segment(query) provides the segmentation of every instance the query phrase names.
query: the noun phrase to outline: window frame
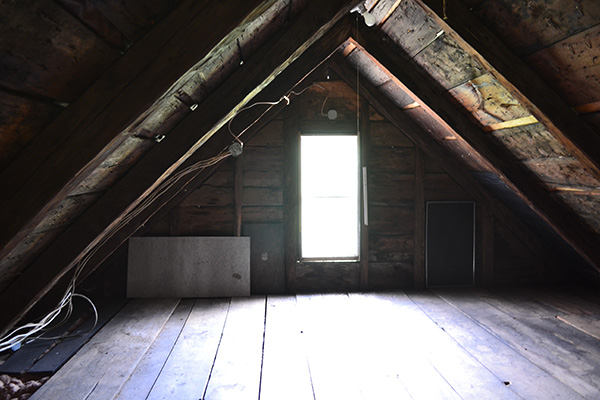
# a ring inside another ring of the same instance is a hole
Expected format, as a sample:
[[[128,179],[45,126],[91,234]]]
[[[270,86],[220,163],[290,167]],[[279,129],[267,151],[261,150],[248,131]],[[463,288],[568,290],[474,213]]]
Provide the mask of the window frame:
[[[316,127],[313,129],[306,129],[300,130],[298,137],[298,202],[298,256],[299,262],[304,263],[353,262],[361,262],[361,235],[363,210],[362,209],[362,198],[363,194],[362,187],[362,156],[360,136],[357,132],[356,128],[352,129],[348,126],[340,129],[320,129]],[[356,166],[357,182],[356,203],[357,207],[356,226],[356,256],[322,257],[303,257],[302,229],[302,147],[301,142],[303,136],[353,136],[357,139],[356,148],[357,163]]]

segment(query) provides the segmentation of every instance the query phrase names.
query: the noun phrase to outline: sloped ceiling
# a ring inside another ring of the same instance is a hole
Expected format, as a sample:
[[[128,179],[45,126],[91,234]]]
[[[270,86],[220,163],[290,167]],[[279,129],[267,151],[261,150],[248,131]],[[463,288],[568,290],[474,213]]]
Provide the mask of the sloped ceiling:
[[[325,62],[425,150],[440,160],[457,181],[489,199],[509,218],[521,219],[550,240],[563,244],[594,272],[600,269],[600,190],[599,93],[600,4],[592,0],[547,0],[446,2],[442,0],[295,1],[275,0],[235,2],[185,1],[178,3],[139,0],[117,9],[91,1],[32,1],[2,3],[1,79],[0,184],[2,188],[0,214],[0,303],[7,305],[0,319],[0,326],[11,327],[64,276],[80,270],[88,274],[164,206],[168,206],[206,176],[205,161],[226,152],[233,139],[226,124],[243,106],[258,101],[283,100],[267,110],[250,132],[281,109],[316,78],[312,74]],[[376,25],[367,28],[359,14],[350,12],[357,6],[372,13]],[[236,124],[249,125],[263,112],[253,111],[236,116]],[[48,41],[41,46],[38,35]]]

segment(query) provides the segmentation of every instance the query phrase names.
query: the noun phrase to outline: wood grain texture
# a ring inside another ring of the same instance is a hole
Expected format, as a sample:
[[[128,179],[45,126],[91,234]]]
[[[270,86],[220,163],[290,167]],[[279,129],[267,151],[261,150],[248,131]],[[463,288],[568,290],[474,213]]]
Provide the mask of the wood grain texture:
[[[258,398],[259,394],[262,362],[263,338],[265,327],[266,298],[262,296],[258,296],[248,299],[232,299],[227,316],[227,321],[223,331],[219,347],[210,376],[210,380],[202,397],[209,399],[237,399]],[[198,392],[194,398],[198,397]]]
[[[183,299],[179,304],[156,338],[116,396],[114,400],[123,400],[147,398],[155,385],[157,379],[163,370],[172,352],[173,348],[180,337],[196,301],[191,299]]]
[[[516,318],[491,305],[479,299],[443,292],[442,297],[446,300],[495,333],[517,351],[520,355],[541,366],[550,374],[563,383],[569,386],[583,397],[595,396],[598,392],[598,384],[595,378],[598,372],[596,362],[598,350],[597,340],[564,324],[553,318]],[[581,373],[576,376],[567,373],[573,363],[577,363],[581,368]]]
[[[185,326],[181,331],[151,391],[146,399],[195,399],[202,398],[208,384],[215,360],[215,355],[218,351],[231,307],[230,299],[208,299],[206,300],[196,300],[194,306],[185,322]]]
[[[0,45],[0,84],[4,87],[19,92],[36,95],[63,102],[71,102],[109,66],[118,58],[119,52],[111,48],[57,4],[50,1],[37,2],[31,1],[2,3],[2,35],[4,39]]]
[[[470,55],[453,39],[446,35],[442,34],[412,59],[416,67],[421,69],[434,79],[445,89],[451,89],[467,82],[478,78],[486,72],[476,59]]]
[[[98,334],[79,351],[52,379],[52,384],[45,385],[34,394],[33,399],[60,398],[67,392],[70,399],[103,399],[110,398],[117,394],[121,387],[153,342],[179,303],[179,299],[162,299],[159,300],[132,301]],[[83,374],[75,373],[78,371],[87,371]],[[118,364],[120,368],[114,368]]]
[[[296,298],[292,296],[268,296],[267,300],[264,347],[261,376],[260,399],[267,400],[279,400],[283,398],[301,400],[313,398],[313,391],[308,361],[306,357],[307,347],[304,338],[304,323],[301,318],[301,313],[296,303]]]
[[[492,30],[519,55],[526,55],[583,31],[597,24],[600,17],[600,6],[593,0],[574,0],[558,1],[536,0],[530,1],[487,0],[479,2],[473,11]]]
[[[410,295],[411,299],[437,324],[443,327],[444,331],[463,348],[473,349],[477,348],[477,352],[470,350],[472,355],[497,377],[508,383],[508,388],[520,397],[529,399],[564,398],[582,398],[575,391],[547,372],[540,366],[524,357],[502,339],[497,337],[488,327],[479,325],[476,320],[471,319],[469,314],[465,315],[437,296],[417,295]]]
[[[533,69],[571,105],[581,105],[595,102],[600,100],[600,65],[597,61],[600,57],[600,24],[587,30],[565,39],[528,56],[526,60]],[[600,6],[598,11],[600,15]]]
[[[403,52],[405,58],[412,58],[430,43],[434,40],[437,34],[441,29],[432,18],[430,18],[416,2],[411,0],[402,1],[396,10],[388,20],[381,28],[381,31],[387,34],[398,46]],[[399,25],[403,29],[396,29]]]

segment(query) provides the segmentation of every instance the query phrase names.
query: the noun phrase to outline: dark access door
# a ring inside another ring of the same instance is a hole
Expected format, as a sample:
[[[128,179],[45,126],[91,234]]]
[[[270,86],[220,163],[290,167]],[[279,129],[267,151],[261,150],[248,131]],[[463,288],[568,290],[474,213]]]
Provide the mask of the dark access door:
[[[427,286],[461,286],[472,285],[474,280],[475,226],[475,202],[427,202],[426,229],[426,272]]]
[[[250,249],[251,254],[250,265],[250,272],[251,294],[270,294],[285,293],[285,287],[284,248],[283,237],[283,224],[279,223],[249,223],[243,225],[242,235],[250,237]]]

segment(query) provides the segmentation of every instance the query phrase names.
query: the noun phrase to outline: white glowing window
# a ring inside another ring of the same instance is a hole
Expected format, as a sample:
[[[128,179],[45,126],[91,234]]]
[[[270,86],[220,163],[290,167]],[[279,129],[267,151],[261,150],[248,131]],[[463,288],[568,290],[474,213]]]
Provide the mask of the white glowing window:
[[[358,140],[356,135],[301,135],[301,251],[303,259],[359,259],[359,185]]]

